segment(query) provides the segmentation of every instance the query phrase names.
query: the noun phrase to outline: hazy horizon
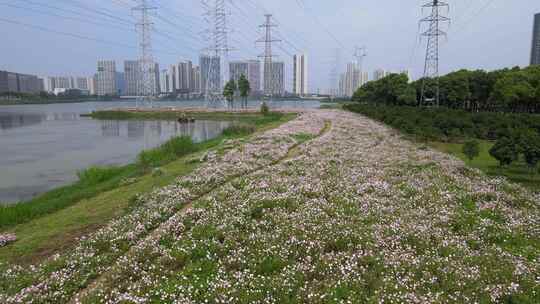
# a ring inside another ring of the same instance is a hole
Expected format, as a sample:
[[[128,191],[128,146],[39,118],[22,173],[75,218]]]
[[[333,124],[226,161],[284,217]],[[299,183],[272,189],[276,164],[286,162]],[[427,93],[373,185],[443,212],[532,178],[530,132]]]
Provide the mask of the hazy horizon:
[[[309,56],[309,71],[310,91],[327,88],[336,48],[341,52],[341,72],[345,63],[352,60],[354,46],[366,46],[368,55],[364,62],[364,70],[368,71],[371,79],[374,69],[397,70],[410,69],[414,79],[422,74],[425,40],[418,44],[418,22],[421,17],[421,6],[426,0],[407,0],[388,3],[372,0],[361,2],[350,0],[320,1],[244,0],[227,2],[231,10],[229,21],[234,31],[230,35],[230,46],[237,50],[231,52],[230,59],[253,59],[263,52],[263,45],[254,43],[261,35],[257,26],[264,22],[264,12],[270,12],[275,16],[277,27],[277,38],[285,41],[273,48],[288,65],[286,87],[290,91],[292,79],[292,54],[304,52]],[[0,69],[43,76],[65,75],[74,76],[90,76],[95,72],[97,59],[108,59],[117,61],[117,70],[122,71],[123,61],[138,58],[137,35],[132,25],[137,19],[128,7],[135,6],[135,1],[121,0],[88,0],[66,1],[21,0],[1,3],[0,32],[5,41],[0,48]],[[449,2],[452,25],[443,27],[448,33],[448,39],[441,42],[441,74],[463,68],[488,70],[529,64],[534,13],[540,13],[540,1],[526,0],[513,1],[489,0],[458,0]],[[155,1],[157,16],[153,17],[158,34],[154,34],[155,59],[162,69],[181,60],[191,60],[197,63],[200,50],[206,46],[200,37],[205,25],[201,17],[203,13],[200,1],[193,0],[179,1]],[[107,41],[107,43],[73,37],[66,34]],[[26,25],[9,23],[9,19]],[[430,12],[424,9],[424,16]]]

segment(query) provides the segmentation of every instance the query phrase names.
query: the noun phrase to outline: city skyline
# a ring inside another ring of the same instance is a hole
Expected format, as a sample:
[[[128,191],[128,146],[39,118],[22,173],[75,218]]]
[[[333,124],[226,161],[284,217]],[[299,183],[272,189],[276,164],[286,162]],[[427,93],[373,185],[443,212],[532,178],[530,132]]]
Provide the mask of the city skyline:
[[[338,5],[324,2],[306,4],[310,10],[303,11],[297,4],[281,0],[273,1],[259,0],[259,6],[274,14],[279,24],[279,38],[286,40],[275,48],[280,60],[285,62],[286,66],[292,66],[292,54],[296,53],[295,47],[307,50],[310,55],[310,87],[314,90],[328,87],[329,60],[332,56],[333,48],[339,47],[342,51],[342,62],[350,62],[354,46],[360,43],[368,46],[369,52],[364,64],[365,70],[373,70],[380,67],[389,70],[410,69],[413,77],[418,78],[422,71],[423,43],[415,46],[422,1],[409,0],[394,4],[380,5],[375,1],[367,1],[361,4],[350,0],[341,1]],[[441,74],[463,68],[493,69],[518,65],[527,66],[530,61],[532,31],[529,20],[540,11],[540,4],[535,1],[524,0],[517,3],[494,2],[483,9],[483,3],[473,4],[462,1],[451,2],[450,16],[453,21],[448,40],[441,44]],[[7,40],[0,50],[0,69],[41,76],[46,75],[90,75],[97,58],[108,58],[120,62],[128,58],[138,58],[137,48],[116,47],[52,33],[46,34],[38,30],[15,24],[6,23],[0,31]],[[174,8],[174,15],[181,11],[183,16],[174,20],[186,29],[184,35],[173,31],[170,26],[166,29],[177,38],[173,41],[155,35],[156,62],[167,64],[183,59],[195,61],[205,43],[194,34],[204,28],[201,16],[202,12],[199,1],[159,1],[161,11]],[[28,24],[40,24],[45,27],[67,32],[71,30],[76,33],[122,44],[137,45],[137,34],[122,34],[120,29],[78,22],[37,13],[40,7],[33,6],[31,10],[23,10],[12,7],[3,8],[6,19],[15,19]],[[239,30],[231,34],[234,41],[239,40],[231,54],[231,60],[252,58],[262,51],[252,43],[258,36],[256,25],[261,22],[265,10],[247,4],[243,13],[250,12],[247,18],[233,7],[232,25]],[[127,7],[114,6],[110,2],[100,0],[91,2],[118,14],[120,18],[128,20],[130,11]],[[292,88],[292,73],[285,78],[286,88]],[[499,27],[491,20],[505,20],[505,27]],[[48,46],[38,52],[32,51],[40,44]],[[165,29],[166,24],[157,19],[159,29]],[[312,14],[319,14],[318,20],[308,20]],[[293,5],[291,11],[279,9],[288,5]],[[499,43],[501,36],[505,41],[504,45]],[[397,28],[401,31],[399,35],[394,35]],[[181,45],[179,50],[171,45]],[[344,64],[339,71],[346,71]],[[313,31],[319,35],[309,35]]]

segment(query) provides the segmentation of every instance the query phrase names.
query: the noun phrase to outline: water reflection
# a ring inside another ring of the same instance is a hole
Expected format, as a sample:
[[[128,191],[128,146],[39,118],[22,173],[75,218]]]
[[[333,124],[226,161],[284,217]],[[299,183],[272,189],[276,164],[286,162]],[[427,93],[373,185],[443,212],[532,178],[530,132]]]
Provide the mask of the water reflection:
[[[134,161],[140,151],[155,147],[174,136],[190,136],[196,142],[207,140],[217,136],[231,123],[227,122],[206,121],[184,124],[172,121],[97,121],[82,117],[79,115],[103,109],[134,107],[135,101],[123,102],[95,102],[64,104],[0,106],[0,202],[14,202],[29,199],[37,194],[74,181],[77,171],[93,165],[125,164]],[[268,103],[272,109],[283,107],[306,108],[319,108],[319,102],[309,101],[276,101]],[[191,100],[189,101],[161,101],[153,104],[157,107],[191,108],[206,106],[203,101]],[[249,108],[259,108],[261,103],[257,101],[249,101]]]
[[[223,129],[229,126],[231,122],[209,121],[200,121],[182,124],[175,121],[122,121],[114,120],[102,121],[83,118],[71,113],[48,113],[44,114],[30,113],[12,113],[2,116],[0,138],[0,202],[12,202],[28,200],[34,196],[59,186],[75,181],[77,171],[93,165],[119,165],[133,162],[142,150],[153,148],[175,136],[189,136],[196,142],[204,141],[220,135]]]
[[[32,125],[39,124],[46,119],[46,115],[32,114],[21,114],[15,115],[11,113],[0,113],[0,129],[3,130],[20,127]]]

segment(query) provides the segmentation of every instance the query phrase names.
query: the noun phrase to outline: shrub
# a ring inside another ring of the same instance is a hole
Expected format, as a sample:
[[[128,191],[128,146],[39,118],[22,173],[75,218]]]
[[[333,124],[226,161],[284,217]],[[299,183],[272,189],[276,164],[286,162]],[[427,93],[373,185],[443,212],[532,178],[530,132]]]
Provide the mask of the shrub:
[[[88,185],[94,185],[111,179],[117,176],[121,173],[123,169],[118,167],[92,167],[78,172],[77,175],[81,183]]]
[[[491,156],[498,160],[501,166],[505,166],[509,165],[516,160],[517,160],[519,155],[518,148],[513,140],[512,140],[507,137],[502,137],[504,138],[500,138],[490,150],[489,152]]]
[[[521,134],[520,139],[520,149],[524,156],[526,162],[530,169],[534,169],[537,165],[540,160],[540,135],[534,130],[526,130]]]
[[[268,105],[264,101],[261,105],[260,110],[261,114],[266,115],[268,115],[270,111]]]
[[[179,157],[184,156],[197,150],[197,146],[196,145],[189,136],[182,136],[173,138],[156,148],[149,150],[143,151],[138,155],[137,164],[141,169],[146,170],[157,167],[174,160]]]
[[[478,141],[474,140],[468,140],[464,145],[462,149],[463,154],[471,161],[475,158],[478,157],[480,152],[479,145]]]
[[[254,133],[256,129],[255,126],[248,124],[234,124],[230,126],[223,130],[223,135],[227,136],[244,135],[248,135]]]
[[[163,144],[163,147],[167,153],[178,157],[183,156],[196,151],[196,146],[191,137],[187,136],[182,136],[180,137],[175,137]]]

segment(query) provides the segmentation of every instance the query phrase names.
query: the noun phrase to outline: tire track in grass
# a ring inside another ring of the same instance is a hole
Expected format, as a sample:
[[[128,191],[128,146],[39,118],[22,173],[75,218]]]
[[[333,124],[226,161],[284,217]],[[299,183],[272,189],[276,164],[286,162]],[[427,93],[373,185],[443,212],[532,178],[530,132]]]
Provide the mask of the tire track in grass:
[[[246,176],[257,173],[266,169],[277,165],[286,160],[294,157],[298,152],[298,148],[311,142],[327,134],[333,126],[329,120],[324,120],[324,124],[319,133],[315,135],[308,140],[304,141],[297,141],[290,147],[285,155],[271,162],[270,164],[258,166],[252,170],[233,175],[186,203],[176,214],[172,216],[153,230],[143,239],[135,245],[131,246],[125,254],[115,261],[122,261],[123,258],[133,257],[136,253],[136,249],[140,246],[166,231],[168,224],[177,217],[191,210],[194,202],[200,200],[218,190],[224,186]],[[69,302],[74,304],[79,303],[84,303],[84,299],[90,296],[94,291],[102,289],[107,280],[112,280],[115,272],[120,269],[118,265],[114,265],[108,272],[102,274],[95,279],[86,288],[75,294]],[[288,136],[294,138],[295,134]]]

